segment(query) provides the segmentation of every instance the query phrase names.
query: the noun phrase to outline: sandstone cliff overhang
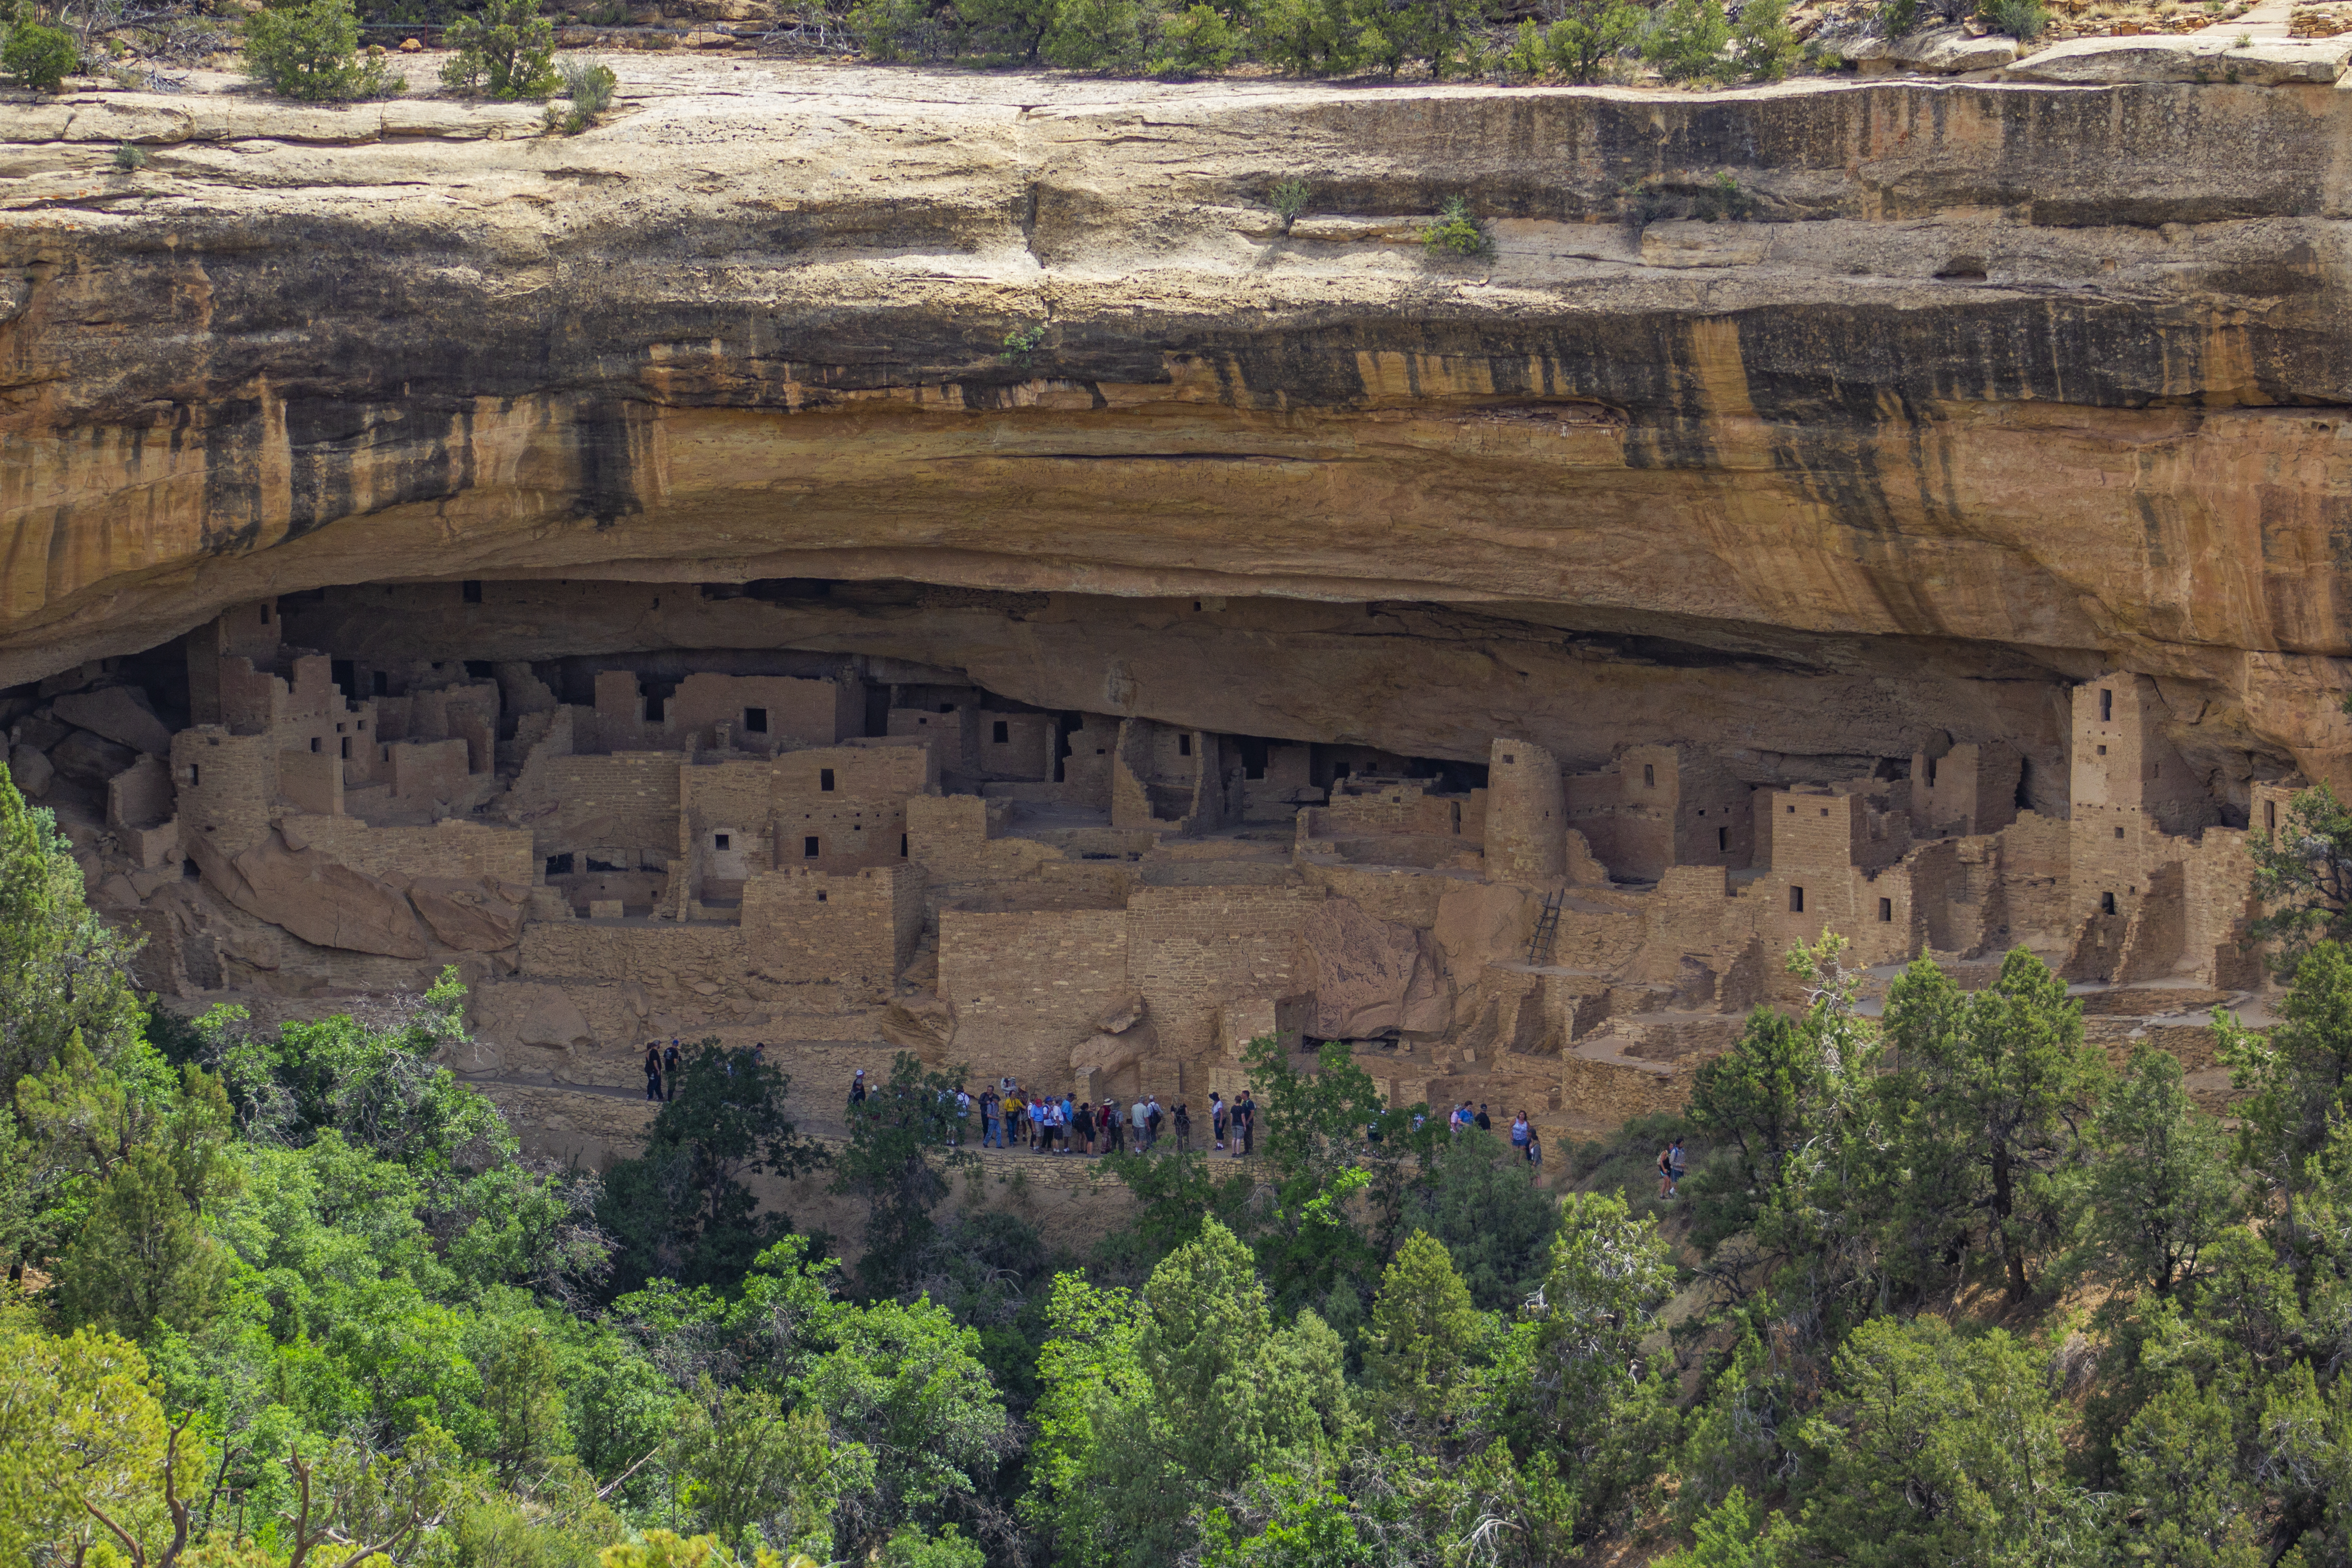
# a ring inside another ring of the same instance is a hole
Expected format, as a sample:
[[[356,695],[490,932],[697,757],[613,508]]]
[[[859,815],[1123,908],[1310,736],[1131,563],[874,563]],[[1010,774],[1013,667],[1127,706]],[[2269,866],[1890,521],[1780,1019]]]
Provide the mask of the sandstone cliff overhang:
[[[2157,676],[2206,768],[2334,772],[2350,740],[2332,698],[2344,655],[2345,204],[2352,102],[2325,84],[1814,81],[1730,94],[1213,83],[1187,88],[771,67],[709,79],[647,63],[617,120],[577,139],[528,138],[497,112],[425,104],[306,110],[240,98],[110,94],[0,110],[12,172],[0,224],[0,531],[7,543],[0,682],[163,642],[243,599],[382,578],[609,578],[694,584],[893,579],[997,591],[1040,615],[1060,596],[1404,607],[1442,656],[1449,617],[1497,622],[1456,687],[1500,711],[1513,643],[1601,637],[1696,668],[1759,748],[1804,738],[1824,707],[1769,681],[1848,680],[1840,721],[1911,735],[1970,700],[2014,720],[2069,680],[2115,664]],[[1306,651],[1252,704],[1289,703],[1305,731],[1469,757],[1495,725],[1363,715],[1361,671],[1328,678]],[[1398,236],[1455,193],[1489,219],[1492,256],[1437,263]],[[1128,706],[1175,721],[1273,733],[1189,688],[1145,686]],[[803,640],[930,657],[919,620],[879,630],[869,616]],[[1307,224],[1269,224],[1270,186],[1296,175],[1315,192]],[[1703,221],[1726,178],[1742,193],[1743,221]],[[151,150],[145,172],[112,170],[122,140]]]

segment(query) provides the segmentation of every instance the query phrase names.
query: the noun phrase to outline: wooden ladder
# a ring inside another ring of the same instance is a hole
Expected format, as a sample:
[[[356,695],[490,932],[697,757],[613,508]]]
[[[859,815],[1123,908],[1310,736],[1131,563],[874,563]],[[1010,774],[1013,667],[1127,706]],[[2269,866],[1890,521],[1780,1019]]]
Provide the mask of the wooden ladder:
[[[1549,963],[1564,894],[1562,890],[1555,889],[1546,894],[1541,911],[1528,942],[1527,962],[1531,967],[1538,967]]]

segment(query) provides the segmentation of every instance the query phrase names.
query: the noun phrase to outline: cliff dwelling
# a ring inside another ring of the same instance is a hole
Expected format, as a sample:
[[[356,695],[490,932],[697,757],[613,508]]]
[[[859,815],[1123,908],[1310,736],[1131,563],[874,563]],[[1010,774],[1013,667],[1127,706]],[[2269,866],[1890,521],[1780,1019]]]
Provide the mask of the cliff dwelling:
[[[266,1020],[417,987],[453,963],[472,987],[472,1077],[546,1150],[601,1160],[636,1134],[635,1067],[647,1040],[769,1043],[821,1120],[851,1074],[901,1050],[1034,1086],[1199,1098],[1234,1085],[1248,1040],[1353,1040],[1392,1097],[1521,1105],[1560,1132],[1673,1103],[1751,1005],[1787,999],[1786,946],[1835,930],[1878,970],[1927,953],[1970,977],[2021,942],[2126,1016],[2179,1017],[2251,987],[2244,845],[2297,786],[2343,776],[2336,548],[2347,377],[2305,88],[2143,83],[2131,101],[2179,106],[2124,129],[2073,87],[1873,79],[1780,98],[1126,83],[1078,88],[1034,115],[990,79],[746,68],[717,97],[647,61],[636,106],[593,136],[510,144],[489,106],[393,131],[373,106],[221,131],[124,97],[100,129],[20,128],[67,174],[135,133],[180,183],[85,214],[69,191],[12,219],[1,711],[19,785],[59,816],[107,912],[143,934],[142,977],[176,1008],[241,999]],[[2287,150],[2218,219],[2179,172],[2245,143]],[[1425,254],[1412,225],[1465,190],[1494,242],[1475,262]],[[456,193],[494,192],[520,229],[446,221]],[[1685,197],[1727,180],[1748,215],[1709,223]],[[1266,192],[1305,168],[1305,209],[1279,219]]]
[[[1625,715],[1453,714],[1423,755],[1270,724],[1287,696],[1328,711],[1305,648],[1351,635],[1328,609],[1226,600],[1130,602],[806,579],[718,585],[466,580],[355,584],[240,602],[167,644],[83,665],[8,695],[14,777],[80,844],[98,905],[144,934],[141,978],[181,1007],[233,998],[276,1017],[425,985],[450,964],[471,984],[474,1041],[460,1067],[550,1147],[594,1159],[611,1154],[647,1040],[769,1043],[817,1093],[900,1051],[1083,1097],[1233,1098],[1250,1040],[1352,1041],[1393,1103],[1505,1103],[1571,1134],[1682,1103],[1695,1065],[1730,1044],[1749,1008],[1790,997],[1782,953],[1832,930],[1882,968],[1925,955],[1979,975],[2021,943],[2084,986],[2132,989],[2144,1014],[2183,1013],[2261,984],[2248,920],[2248,822],[2276,822],[2289,785],[2200,774],[2172,738],[2182,728],[2158,682],[2129,673],[1990,684],[1938,714],[1935,682],[1901,694],[1916,750],[1871,756],[1869,719],[1761,706],[1730,734],[1667,710],[1630,736]],[[1694,676],[1733,687],[1799,677],[1555,632],[1548,651],[1627,683]],[[987,643],[1025,630],[1039,668],[992,685],[970,668],[852,648],[887,640]],[[1237,706],[1235,686],[1202,680],[1236,645],[1258,666],[1255,734],[1184,716]],[[1401,709],[1492,697],[1461,689],[1405,694]],[[1427,608],[1354,606],[1355,623],[1433,615]]]

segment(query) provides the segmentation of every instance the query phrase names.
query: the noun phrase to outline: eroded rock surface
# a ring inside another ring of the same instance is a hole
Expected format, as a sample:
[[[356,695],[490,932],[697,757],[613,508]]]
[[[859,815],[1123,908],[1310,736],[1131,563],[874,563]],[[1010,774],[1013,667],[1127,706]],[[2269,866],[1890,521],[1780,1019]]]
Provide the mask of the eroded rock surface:
[[[1475,758],[1493,726],[1454,721],[1559,693],[1608,744],[1656,737],[1655,714],[1714,706],[1728,739],[1769,752],[1906,752],[1937,731],[2017,734],[2056,763],[2058,685],[2118,665],[2161,682],[2183,751],[2239,799],[2249,776],[2339,768],[2343,496],[2345,96],[2323,86],[1812,83],[1729,95],[1218,84],[1175,88],[770,67],[635,83],[618,120],[577,139],[529,138],[511,111],[430,103],[309,110],[235,96],[100,95],[6,109],[5,271],[25,295],[0,333],[0,526],[8,549],[0,680],[159,643],[259,593],[419,576],[679,582],[888,579],[996,591],[954,630],[997,691],[1184,722]],[[937,661],[951,603],[887,618],[787,604],[743,636]],[[1492,218],[1491,257],[1433,263],[1412,240],[1418,218],[1459,192]],[[1208,667],[1166,652],[1198,603],[1250,651]],[[1313,186],[1309,213],[1286,235],[1266,193],[1292,174]],[[668,596],[632,634],[711,643]],[[1442,699],[1387,703],[1406,645]],[[1109,664],[1119,691],[1073,700],[1057,671]],[[112,172],[121,140],[150,149],[146,172]],[[1743,219],[1704,223],[1727,181]],[[493,657],[531,656],[525,625]]]

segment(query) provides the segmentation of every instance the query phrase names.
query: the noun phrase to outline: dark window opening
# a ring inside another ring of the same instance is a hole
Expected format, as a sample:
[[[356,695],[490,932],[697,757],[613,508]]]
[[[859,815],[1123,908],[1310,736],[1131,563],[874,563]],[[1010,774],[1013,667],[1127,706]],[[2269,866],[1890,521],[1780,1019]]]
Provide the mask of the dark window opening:
[[[380,753],[380,760],[389,762],[389,748],[388,745],[382,747]]]
[[[263,603],[259,608],[259,622],[266,625],[270,623],[272,619],[272,607],[267,603]]]
[[[551,876],[561,876],[573,874],[574,858],[572,853],[565,852],[548,857],[545,862],[545,874]]]
[[[1245,779],[1262,780],[1265,777],[1268,760],[1269,745],[1265,739],[1259,737],[1242,737],[1239,742]]]
[[[721,852],[729,851],[730,844],[730,834],[721,832],[714,835],[714,850]]]
[[[820,791],[830,792],[835,790],[835,770],[831,768],[820,768]]]
[[[469,679],[481,680],[494,679],[493,665],[488,661],[469,660],[464,662],[464,669]]]
[[[1804,913],[1804,888],[1792,884],[1790,890],[1789,907],[1791,913]]]
[[[372,695],[377,696],[384,696],[389,695],[388,673],[379,670],[371,673],[371,687]]]
[[[2113,695],[2111,690],[2102,689],[2099,694],[2100,718],[2102,722],[2110,722],[2112,718]]]
[[[803,858],[817,858],[820,854],[820,839],[814,835],[803,838]]]
[[[644,699],[644,716],[646,723],[663,723],[666,717],[666,699],[662,695],[649,694]]]
[[[2276,830],[2276,801],[2265,801],[2263,809],[2265,831],[2274,834]]]
[[[1825,818],[1830,815],[1830,810],[1822,807],[1820,810],[1820,815]]]
[[[1188,734],[1182,734],[1178,737],[1179,744],[1178,747],[1180,756],[1190,757],[1192,753],[1192,737]]]
[[[743,727],[747,733],[766,734],[768,729],[768,713],[764,707],[746,707],[743,711]]]
[[[200,764],[191,764],[189,769],[189,783],[192,788],[196,787],[200,780]]]
[[[320,753],[322,748],[321,737],[315,736],[310,738],[310,750],[314,754]]]
[[[2124,826],[2118,825],[2114,828],[2114,838],[2120,840],[2126,837]]]
[[[2107,747],[2103,744],[2096,746],[2096,755],[2104,757],[2107,754]]]
[[[1718,852],[1728,853],[1728,827],[1719,827],[1717,831],[1717,843]]]
[[[898,854],[903,858],[909,854],[909,841],[908,835],[902,833]]]
[[[345,760],[350,759],[352,753],[352,744],[351,737],[345,736],[340,741],[341,758]]]
[[[601,860],[592,855],[585,858],[585,870],[591,873],[609,873],[625,871],[630,868],[624,865]]]
[[[826,903],[828,899],[827,892],[820,889],[815,895],[815,902],[822,903]]]
[[[1507,766],[1516,765],[1516,754],[1503,754],[1502,762]]]
[[[2101,910],[2104,915],[2112,915],[2117,913],[2116,895],[2111,892],[2103,892],[2101,895]]]
[[[1794,804],[1789,804],[1786,809],[1789,814],[1794,814],[1796,810]]]
[[[1009,743],[1009,724],[1005,721],[995,721],[992,727],[992,742],[1001,745]]]
[[[467,580],[461,582],[461,591],[462,602],[469,604],[480,604],[483,601],[481,581],[477,580]]]
[[[201,874],[197,862],[192,859],[184,859],[182,872],[184,879],[198,879]]]
[[[1654,765],[1644,764],[1643,769],[1643,781],[1645,788],[1655,788]]]
[[[1880,923],[1891,923],[1893,916],[1892,898],[1880,898],[1878,902],[1878,918]]]
[[[952,714],[956,711],[955,705],[949,703],[939,704],[938,712],[943,715]]]
[[[331,660],[331,674],[332,682],[347,700],[355,695],[357,680],[355,661],[347,659]]]
[[[1929,788],[1934,788],[1937,782],[1938,764],[1937,759],[1931,758],[1927,761],[1926,782]]]

